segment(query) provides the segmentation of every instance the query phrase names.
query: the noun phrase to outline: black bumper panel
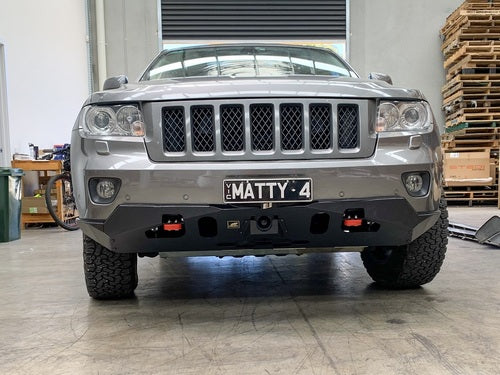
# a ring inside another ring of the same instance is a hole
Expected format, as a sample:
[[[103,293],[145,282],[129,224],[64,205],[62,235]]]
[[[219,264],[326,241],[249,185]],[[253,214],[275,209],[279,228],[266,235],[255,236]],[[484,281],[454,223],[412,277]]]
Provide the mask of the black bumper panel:
[[[129,253],[205,251],[209,254],[217,255],[217,250],[249,249],[343,247],[354,246],[393,246],[407,244],[429,229],[436,221],[440,212],[416,213],[412,207],[404,198],[394,197],[384,198],[322,201],[298,205],[277,205],[267,209],[252,206],[170,205],[120,205],[105,222],[81,218],[80,225],[84,233],[112,251]],[[370,231],[346,232],[343,226],[344,212],[351,209],[364,209],[364,219],[376,223]],[[173,233],[176,237],[154,236],[155,229],[162,228],[164,215],[181,215],[184,221],[183,233]],[[263,231],[256,225],[258,218],[263,216],[268,217],[272,224],[268,230]],[[322,228],[315,230],[318,216],[322,219]],[[206,223],[211,223],[208,231],[205,227]]]

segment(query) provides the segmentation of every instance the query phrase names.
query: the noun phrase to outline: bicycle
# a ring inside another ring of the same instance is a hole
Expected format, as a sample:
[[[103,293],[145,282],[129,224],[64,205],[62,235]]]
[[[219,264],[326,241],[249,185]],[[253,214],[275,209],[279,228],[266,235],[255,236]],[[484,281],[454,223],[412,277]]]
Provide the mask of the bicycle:
[[[75,201],[73,194],[73,188],[71,176],[70,149],[69,145],[59,150],[55,151],[43,159],[51,159],[55,155],[62,155],[63,165],[63,172],[50,178],[46,186],[45,197],[47,208],[51,216],[58,225],[67,230],[72,231],[79,229],[78,220],[79,216]],[[61,201],[58,201],[56,206],[53,205],[51,194],[55,190],[60,188],[62,189],[62,197]]]

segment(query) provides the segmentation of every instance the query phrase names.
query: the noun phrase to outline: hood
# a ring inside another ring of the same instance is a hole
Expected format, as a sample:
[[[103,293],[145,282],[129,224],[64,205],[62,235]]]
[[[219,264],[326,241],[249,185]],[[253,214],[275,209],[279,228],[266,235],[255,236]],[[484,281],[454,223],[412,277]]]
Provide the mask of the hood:
[[[364,80],[357,78],[335,78],[321,77],[287,76],[289,77],[265,78],[251,78],[211,77],[149,81],[127,84],[118,89],[98,92],[91,95],[86,104],[108,103],[126,101],[136,102],[153,101],[167,101],[184,100],[277,97],[283,98],[288,97],[354,98],[369,99],[379,98],[408,99],[424,99],[420,91],[393,87],[385,82],[373,80]]]

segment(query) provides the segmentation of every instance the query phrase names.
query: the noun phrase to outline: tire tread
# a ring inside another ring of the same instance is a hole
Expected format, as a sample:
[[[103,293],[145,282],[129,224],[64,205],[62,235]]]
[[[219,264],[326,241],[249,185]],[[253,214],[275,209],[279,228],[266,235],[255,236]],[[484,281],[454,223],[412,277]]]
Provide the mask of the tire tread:
[[[137,254],[117,253],[110,250],[101,245],[89,237],[84,235],[83,242],[83,255],[85,279],[88,293],[92,298],[99,299],[115,299],[124,298],[132,296],[138,282],[137,271]]]
[[[413,288],[428,283],[433,280],[440,270],[444,260],[448,241],[448,214],[446,201],[441,198],[440,205],[440,216],[436,223],[427,231],[408,245],[398,248],[396,252],[391,255],[392,258],[384,266],[374,265],[369,254],[364,251],[361,255],[364,265],[368,273],[374,281],[383,286],[387,287],[400,289]]]

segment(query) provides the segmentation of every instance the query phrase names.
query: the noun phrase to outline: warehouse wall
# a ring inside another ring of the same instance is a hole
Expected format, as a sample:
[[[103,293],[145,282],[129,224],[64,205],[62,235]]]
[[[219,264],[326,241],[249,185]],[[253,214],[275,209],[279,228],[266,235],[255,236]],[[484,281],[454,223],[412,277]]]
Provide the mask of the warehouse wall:
[[[395,86],[402,86],[421,89],[430,102],[440,125],[444,128],[444,116],[441,110],[441,89],[445,81],[445,74],[441,49],[440,29],[445,23],[447,16],[461,4],[464,0],[369,0],[350,0],[350,62],[357,71],[365,78],[370,71],[387,73],[392,77]]]
[[[50,147],[54,144],[68,142],[73,124],[80,108],[88,93],[86,38],[85,13],[84,0],[69,1],[65,0],[18,0],[14,1],[0,0],[0,39],[5,45],[8,109],[12,152],[28,153],[28,142],[36,144],[43,148]]]
[[[127,75],[130,81],[136,81],[147,65],[160,50],[158,13],[158,0],[104,0],[105,37],[106,43],[106,69],[108,77],[123,74]]]

